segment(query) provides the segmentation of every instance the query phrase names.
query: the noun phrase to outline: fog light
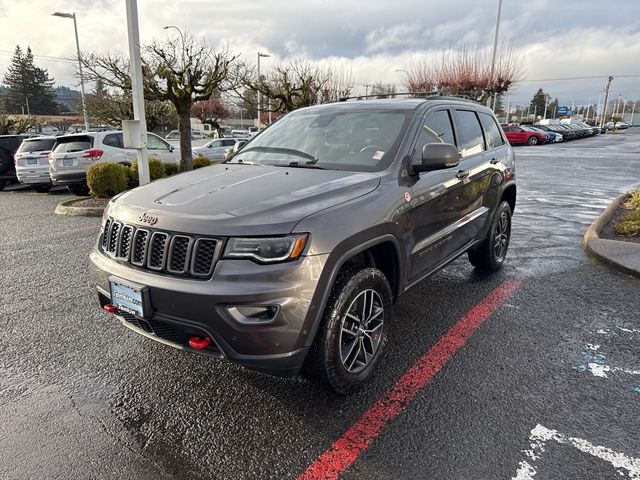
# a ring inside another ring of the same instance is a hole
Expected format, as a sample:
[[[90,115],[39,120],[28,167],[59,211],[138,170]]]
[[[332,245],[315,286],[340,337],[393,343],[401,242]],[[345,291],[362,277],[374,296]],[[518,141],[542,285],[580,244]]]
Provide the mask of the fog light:
[[[251,325],[270,323],[275,319],[281,307],[272,305],[242,305],[240,306],[228,306],[227,310],[231,317],[239,323]]]

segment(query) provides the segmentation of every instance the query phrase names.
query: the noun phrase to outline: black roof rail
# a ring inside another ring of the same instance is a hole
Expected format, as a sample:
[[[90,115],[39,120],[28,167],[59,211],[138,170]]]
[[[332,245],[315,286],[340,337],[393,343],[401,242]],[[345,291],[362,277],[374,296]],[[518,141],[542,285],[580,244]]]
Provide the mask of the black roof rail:
[[[350,100],[361,100],[369,98],[378,98],[382,97],[382,99],[389,97],[404,96],[414,96],[418,97],[423,96],[437,96],[442,94],[438,91],[432,91],[430,92],[403,92],[387,93],[383,93],[367,95],[362,95],[347,97],[343,97],[339,98],[339,102],[344,102]]]
[[[351,100],[363,100],[372,98],[383,99],[390,97],[405,96],[410,96],[419,98],[422,97],[434,99],[461,99],[479,103],[467,95],[456,95],[446,94],[442,91],[432,91],[428,92],[403,92],[389,93],[365,95],[361,95],[349,97],[343,97],[339,98],[338,102],[345,102]]]

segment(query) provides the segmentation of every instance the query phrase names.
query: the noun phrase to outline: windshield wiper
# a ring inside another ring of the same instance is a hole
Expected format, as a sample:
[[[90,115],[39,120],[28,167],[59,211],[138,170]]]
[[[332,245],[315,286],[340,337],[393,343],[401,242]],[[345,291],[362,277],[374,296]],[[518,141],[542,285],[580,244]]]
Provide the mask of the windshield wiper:
[[[293,161],[286,165],[288,167],[300,168],[321,169],[326,170],[326,168],[313,164],[313,161],[300,164],[299,162]]]
[[[295,149],[280,147],[257,146],[241,150],[242,153],[246,153],[252,151],[260,151],[270,153],[279,153],[288,154],[301,157],[306,158],[313,161],[317,161],[313,156],[308,153]]]

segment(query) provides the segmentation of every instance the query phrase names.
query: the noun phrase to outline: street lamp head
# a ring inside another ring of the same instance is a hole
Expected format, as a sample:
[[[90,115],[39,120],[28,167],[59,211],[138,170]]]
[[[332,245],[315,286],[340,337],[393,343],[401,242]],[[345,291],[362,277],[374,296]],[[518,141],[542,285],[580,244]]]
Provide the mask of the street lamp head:
[[[69,18],[73,19],[75,17],[75,13],[53,12],[52,16],[56,16],[64,18]]]
[[[258,51],[258,56],[261,57],[270,57],[270,55],[259,52]]]

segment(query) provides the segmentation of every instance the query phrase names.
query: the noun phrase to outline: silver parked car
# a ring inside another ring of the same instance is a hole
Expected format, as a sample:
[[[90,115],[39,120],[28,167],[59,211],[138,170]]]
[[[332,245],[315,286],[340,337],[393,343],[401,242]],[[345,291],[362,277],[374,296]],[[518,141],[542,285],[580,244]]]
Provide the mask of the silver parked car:
[[[211,141],[200,147],[192,148],[195,154],[204,156],[213,161],[220,161],[224,160],[226,150],[234,148],[237,144],[248,141],[248,139],[236,138],[218,138]]]
[[[86,173],[90,166],[98,161],[124,164],[129,166],[136,158],[136,150],[124,148],[122,131],[111,131],[101,132],[87,132],[59,137],[55,146],[49,156],[51,182],[55,185],[66,185],[73,194],[84,195],[88,193],[86,182]],[[166,163],[179,164],[180,158],[179,150],[153,133],[147,133],[148,154]]]
[[[24,139],[14,156],[16,175],[19,181],[24,184],[29,185],[36,191],[41,192],[46,192],[52,187],[49,171],[48,155],[52,150],[56,142],[57,138],[52,136],[46,136],[42,137],[35,137]]]

